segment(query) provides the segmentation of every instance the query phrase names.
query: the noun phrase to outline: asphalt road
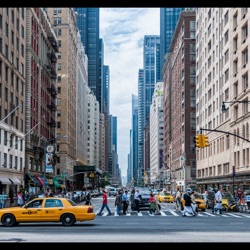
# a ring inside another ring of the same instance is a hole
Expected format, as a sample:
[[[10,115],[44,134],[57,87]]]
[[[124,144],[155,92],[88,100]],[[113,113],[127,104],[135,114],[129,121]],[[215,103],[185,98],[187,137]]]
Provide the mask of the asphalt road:
[[[128,215],[114,216],[114,198],[109,197],[109,204],[113,215],[107,216],[106,210],[103,216],[96,216],[95,220],[87,222],[79,222],[71,227],[65,227],[60,223],[34,223],[20,224],[19,226],[8,228],[0,226],[0,243],[9,242],[32,243],[48,243],[52,242],[57,243],[74,243],[100,243],[104,242],[109,243],[147,243],[151,242],[160,243],[180,243],[184,242],[193,243],[207,243],[218,242],[222,243],[237,242],[237,243],[250,242],[250,231],[249,227],[250,221],[250,214],[245,214],[232,212],[224,213],[221,215],[213,215],[209,209],[205,212],[201,212],[195,217],[182,217],[180,213],[174,210],[173,204],[162,204],[162,215],[150,216],[146,209],[139,214],[132,212]],[[101,197],[91,199],[96,213],[97,213],[101,205]]]

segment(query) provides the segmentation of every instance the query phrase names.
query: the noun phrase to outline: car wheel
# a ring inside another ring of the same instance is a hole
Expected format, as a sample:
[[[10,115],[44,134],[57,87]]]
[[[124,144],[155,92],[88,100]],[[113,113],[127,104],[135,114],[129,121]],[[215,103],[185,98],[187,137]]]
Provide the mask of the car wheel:
[[[11,214],[7,214],[2,217],[2,222],[3,226],[7,227],[11,227],[17,225],[15,217]]]
[[[62,224],[65,226],[72,226],[75,222],[75,217],[71,214],[64,214],[61,219]]]

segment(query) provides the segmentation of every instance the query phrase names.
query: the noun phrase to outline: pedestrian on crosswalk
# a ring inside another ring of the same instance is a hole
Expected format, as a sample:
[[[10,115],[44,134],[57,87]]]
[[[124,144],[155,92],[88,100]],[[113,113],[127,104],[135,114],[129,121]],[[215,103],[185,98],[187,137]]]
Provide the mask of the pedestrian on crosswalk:
[[[102,205],[100,212],[99,211],[98,215],[102,215],[102,212],[105,207],[108,211],[109,215],[111,215],[112,214],[108,205],[108,201],[106,191],[104,188],[103,190]]]

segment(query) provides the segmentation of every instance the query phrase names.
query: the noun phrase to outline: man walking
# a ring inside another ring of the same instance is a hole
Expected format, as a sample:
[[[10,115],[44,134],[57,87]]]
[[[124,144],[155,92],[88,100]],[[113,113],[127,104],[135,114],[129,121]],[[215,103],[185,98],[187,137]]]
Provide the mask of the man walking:
[[[140,211],[139,205],[140,199],[140,195],[139,190],[136,190],[135,194],[134,195],[135,209],[139,214]]]
[[[100,212],[99,211],[98,215],[102,215],[102,212],[105,207],[106,207],[107,211],[108,209],[109,214],[107,215],[111,215],[111,212],[108,206],[108,204],[107,195],[105,190],[103,190],[102,205]]]
[[[123,215],[124,213],[125,215],[128,208],[128,202],[129,204],[127,193],[128,195],[128,191],[126,190],[125,190],[122,196],[123,211]]]

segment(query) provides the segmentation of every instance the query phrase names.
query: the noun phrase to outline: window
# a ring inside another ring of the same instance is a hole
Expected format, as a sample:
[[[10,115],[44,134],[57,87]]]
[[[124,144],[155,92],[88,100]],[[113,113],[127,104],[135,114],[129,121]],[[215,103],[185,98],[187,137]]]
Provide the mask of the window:
[[[236,76],[238,72],[238,59],[237,59],[233,61],[233,75]]]
[[[2,42],[2,38],[0,38],[0,53],[2,53],[2,45],[3,47]]]
[[[243,86],[242,85],[243,90],[246,90],[248,87],[248,72],[242,76],[242,84]]]
[[[61,59],[61,52],[58,52],[57,54],[57,58],[60,59]]]
[[[61,87],[58,87],[57,89],[57,93],[60,94],[61,92]]]
[[[228,68],[225,72],[225,84],[229,79],[229,70]]]
[[[61,99],[59,98],[57,98],[57,105],[61,105]]]
[[[54,19],[52,20],[54,20],[53,24],[55,25],[63,23],[62,22],[62,18],[60,17],[54,17]]]
[[[60,29],[56,29],[55,32],[57,36],[61,36],[62,34],[62,30]]]
[[[228,22],[228,10],[224,16],[224,27]]]
[[[238,13],[236,13],[233,17],[233,27],[235,31],[238,25]]]
[[[57,66],[57,70],[61,70],[61,63],[58,63]]]
[[[54,8],[54,15],[61,13],[62,13],[62,9],[60,8]]]
[[[58,77],[57,81],[60,82],[61,82],[61,75],[58,75]]]
[[[229,59],[229,48],[225,53],[224,58],[225,56],[225,65],[228,61]]]
[[[242,44],[245,43],[246,39],[248,36],[248,24],[246,23],[242,28]]]
[[[9,55],[8,57],[9,53],[9,49],[8,45],[5,45],[5,55],[7,59],[9,59]]]
[[[61,48],[61,40],[58,40],[58,47]]]
[[[4,131],[4,145],[7,146],[7,140],[8,142],[7,137],[7,131]]]
[[[61,115],[61,110],[57,110],[57,117],[60,117]]]
[[[233,43],[233,53],[236,54],[238,47],[238,36],[236,36],[235,38],[234,36]]]
[[[25,31],[24,28],[23,24],[21,27],[21,35],[24,40]]]
[[[248,62],[248,48],[246,48],[242,53],[242,64],[244,68]]]
[[[227,43],[229,39],[229,31],[228,30],[225,32],[224,39],[225,44],[227,44]]]
[[[9,33],[9,28],[8,23],[6,23],[5,28],[5,34],[7,38]]]

